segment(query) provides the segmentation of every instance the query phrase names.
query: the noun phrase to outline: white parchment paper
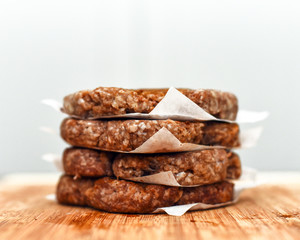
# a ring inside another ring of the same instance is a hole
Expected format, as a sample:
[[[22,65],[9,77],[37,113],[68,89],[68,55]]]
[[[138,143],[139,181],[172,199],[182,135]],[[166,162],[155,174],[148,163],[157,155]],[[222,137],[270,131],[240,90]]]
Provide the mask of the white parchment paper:
[[[221,146],[213,146],[201,145],[189,143],[182,143],[167,129],[163,127],[151,137],[147,140],[141,145],[135,149],[129,152],[130,153],[157,153],[176,152],[191,151],[207,149],[218,148],[225,148]]]

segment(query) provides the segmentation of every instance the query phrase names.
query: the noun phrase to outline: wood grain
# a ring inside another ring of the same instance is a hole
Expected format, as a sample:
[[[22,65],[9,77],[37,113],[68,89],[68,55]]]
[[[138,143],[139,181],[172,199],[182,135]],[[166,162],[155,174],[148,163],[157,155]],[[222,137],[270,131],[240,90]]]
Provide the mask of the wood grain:
[[[28,239],[32,240],[37,239],[130,239],[204,239],[300,239],[300,184],[292,185],[265,185],[244,191],[238,203],[232,206],[212,210],[191,212],[179,217],[175,217],[164,214],[135,215],[117,214],[111,214],[86,208],[59,205],[55,202],[45,199],[46,195],[54,192],[54,186],[9,186],[1,189],[0,194],[0,239]]]

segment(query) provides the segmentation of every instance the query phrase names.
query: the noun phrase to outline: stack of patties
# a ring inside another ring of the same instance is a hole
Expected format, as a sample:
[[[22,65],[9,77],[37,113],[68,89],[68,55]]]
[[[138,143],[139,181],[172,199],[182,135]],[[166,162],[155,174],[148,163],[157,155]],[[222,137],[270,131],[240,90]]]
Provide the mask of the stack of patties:
[[[61,137],[73,147],[64,150],[63,163],[65,174],[60,178],[57,188],[57,198],[60,203],[73,205],[88,206],[109,212],[130,213],[151,213],[157,208],[194,203],[216,204],[229,202],[233,200],[234,186],[230,180],[239,178],[241,171],[240,158],[229,149],[239,146],[239,126],[235,123],[215,121],[177,121],[169,119],[163,120],[156,120],[116,118],[116,116],[131,113],[150,113],[165,95],[168,89],[129,90],[118,88],[107,88],[101,87],[91,91],[81,91],[64,97],[64,112],[72,117],[64,120],[61,125]],[[235,120],[238,108],[237,99],[233,94],[214,90],[201,90],[177,89],[184,95],[210,114],[220,119],[229,120]],[[212,146],[222,146],[225,148],[211,148],[199,151],[138,154],[129,153],[140,146],[163,127],[170,131],[180,142]],[[177,187],[131,181],[138,177],[143,177],[167,171],[171,171],[177,181],[181,186]]]

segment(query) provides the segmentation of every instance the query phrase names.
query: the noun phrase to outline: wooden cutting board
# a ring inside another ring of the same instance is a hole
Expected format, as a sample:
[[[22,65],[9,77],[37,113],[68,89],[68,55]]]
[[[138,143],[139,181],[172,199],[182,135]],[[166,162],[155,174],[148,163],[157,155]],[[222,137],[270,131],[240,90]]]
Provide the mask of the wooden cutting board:
[[[54,193],[55,185],[27,186],[8,186],[0,190],[0,240],[20,239],[24,240],[45,239],[128,239],[132,240],[139,239],[186,239],[190,240],[197,239],[300,239],[300,184],[290,184],[288,185],[263,185],[253,189],[245,190],[242,194],[240,200],[237,204],[224,208],[202,211],[191,212],[179,217],[175,217],[164,214],[137,215],[117,214],[111,214],[86,208],[63,206],[45,198],[46,194]]]

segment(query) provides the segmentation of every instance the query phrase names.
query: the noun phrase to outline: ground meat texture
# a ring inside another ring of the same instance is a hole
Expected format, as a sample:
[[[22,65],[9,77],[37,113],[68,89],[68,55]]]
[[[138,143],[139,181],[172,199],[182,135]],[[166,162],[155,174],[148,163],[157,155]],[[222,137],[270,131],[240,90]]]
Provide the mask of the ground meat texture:
[[[92,177],[111,176],[114,174],[116,177],[125,179],[144,176],[166,171],[171,171],[174,175],[177,181],[182,185],[197,185],[214,183],[226,179],[238,179],[241,173],[241,166],[239,156],[232,152],[228,152],[222,149],[216,149],[177,153],[153,154],[114,154],[110,152],[105,152],[97,150],[80,148],[69,148],[64,151],[63,158],[63,162],[65,173],[77,177]]]
[[[194,203],[199,202],[207,204],[214,204],[231,201],[233,198],[233,189],[234,185],[231,183],[224,181],[223,182],[191,188],[184,188],[183,194],[179,201],[178,200],[177,205],[180,205]]]
[[[211,122],[205,122],[205,125],[203,129],[202,128],[203,134],[201,143],[204,145],[220,145],[230,147],[236,147],[240,146],[239,137],[239,125],[235,123],[228,123],[209,121]]]
[[[68,118],[61,123],[61,136],[65,141],[74,146],[99,149],[109,151],[129,151],[133,150],[141,145],[163,127],[167,129],[177,138],[183,143],[190,143],[212,145],[221,145],[230,148],[239,146],[239,128],[237,124],[227,123],[195,122],[167,120],[80,120]]]
[[[237,154],[233,152],[228,152],[227,154],[229,162],[229,165],[227,169],[227,178],[230,179],[238,179],[241,175],[242,171],[241,162],[239,157],[238,154]]]
[[[160,102],[165,95],[168,89],[142,89],[134,90],[111,87],[100,87],[93,90],[84,90],[69,95],[64,98],[64,110],[67,114],[81,118],[98,118],[104,116],[108,116],[119,115],[129,113],[148,113],[153,110],[156,105]],[[218,118],[231,120],[235,120],[238,108],[238,102],[236,96],[230,93],[209,89],[200,89],[196,90],[188,89],[177,89],[182,93],[203,109],[212,115]]]
[[[64,204],[79,205],[86,205],[86,202],[85,191],[90,188],[94,185],[94,180],[90,179],[86,179],[74,180],[76,179],[70,176],[64,175],[60,178],[58,185],[57,184],[56,195],[57,201]]]
[[[88,149],[78,148],[69,148],[64,151],[63,156],[63,164],[64,170],[66,174],[71,175],[78,177],[85,176],[95,177],[108,176],[113,176],[111,165],[112,165],[112,160],[115,154],[110,152],[96,151]]]
[[[182,190],[175,187],[167,187],[159,185],[142,184],[121,180],[116,180],[108,178],[103,178],[96,181],[93,187],[88,189],[85,193],[87,200],[87,204],[92,207],[110,212],[139,213],[146,213],[154,211],[156,208],[174,205],[180,198],[182,194]]]
[[[57,189],[56,195],[59,203],[75,205],[84,205],[109,212],[130,213],[151,213],[157,208],[183,204],[201,202],[209,204],[224,203],[232,200],[233,194],[233,184],[225,182],[216,183],[211,185],[206,185],[198,187],[185,188],[171,187],[166,186],[131,182],[129,181],[112,179],[108,177],[101,178],[97,180],[81,179],[75,179],[64,174],[60,179]]]
[[[214,149],[210,150],[203,150],[199,151],[178,153],[158,154],[149,154],[145,155],[137,154],[118,154],[114,160],[112,165],[114,174],[116,177],[125,179],[145,176],[162,172],[171,171],[179,184],[188,186],[189,185],[201,185],[213,183],[221,181],[227,178],[238,178],[240,174],[240,166],[241,168],[239,157],[235,154],[228,153],[223,149]],[[237,156],[233,162],[228,156]],[[226,170],[230,168],[230,173]]]

